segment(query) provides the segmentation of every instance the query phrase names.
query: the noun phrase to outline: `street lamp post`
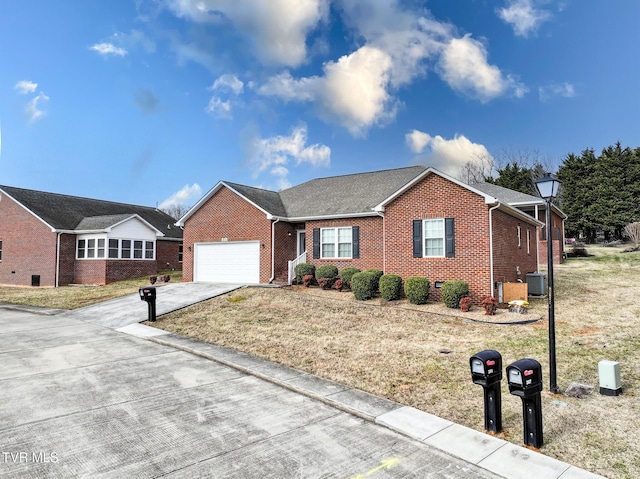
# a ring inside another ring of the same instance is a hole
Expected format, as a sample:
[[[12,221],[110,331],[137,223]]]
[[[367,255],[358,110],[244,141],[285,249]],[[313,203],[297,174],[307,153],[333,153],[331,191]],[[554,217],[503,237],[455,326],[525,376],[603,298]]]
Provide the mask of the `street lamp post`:
[[[560,185],[560,181],[552,175],[549,174],[537,180],[535,183],[541,198],[545,200],[546,204],[547,253],[548,269],[548,310],[549,332],[549,356],[550,378],[550,391],[555,394],[559,392],[559,388],[557,384],[556,356],[555,339],[555,315],[554,294],[553,271],[553,244],[551,215],[552,213],[552,200],[557,196]]]

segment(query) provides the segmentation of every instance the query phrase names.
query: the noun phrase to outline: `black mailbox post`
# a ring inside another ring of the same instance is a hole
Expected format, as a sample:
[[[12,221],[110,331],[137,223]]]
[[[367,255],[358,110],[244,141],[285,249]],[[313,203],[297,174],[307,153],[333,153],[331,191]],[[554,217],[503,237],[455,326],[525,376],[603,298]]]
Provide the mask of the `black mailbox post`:
[[[470,358],[470,366],[472,379],[473,383],[483,386],[484,396],[484,429],[496,433],[502,432],[501,397],[502,361],[501,354],[494,350],[485,350],[476,354]]]
[[[541,397],[540,393],[543,389],[542,378],[542,369],[540,363],[534,359],[526,358],[514,362],[506,367],[507,380],[510,393],[521,398],[523,407],[524,444],[538,448],[543,445],[543,425],[542,418]]]
[[[146,301],[148,305],[148,321],[155,322],[156,320],[156,288],[152,286],[148,286],[144,287],[139,287],[139,294],[142,301]]]

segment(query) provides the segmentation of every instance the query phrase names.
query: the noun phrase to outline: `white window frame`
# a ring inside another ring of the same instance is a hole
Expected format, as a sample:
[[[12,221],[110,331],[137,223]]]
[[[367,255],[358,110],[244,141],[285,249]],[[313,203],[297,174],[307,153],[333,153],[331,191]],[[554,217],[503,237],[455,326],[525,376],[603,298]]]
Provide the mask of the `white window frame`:
[[[140,260],[155,261],[156,257],[156,241],[139,239],[119,238],[110,238],[102,236],[88,237],[79,237],[76,242],[76,259],[81,260]],[[129,247],[130,257],[123,257],[123,242],[129,241]],[[110,245],[113,241],[117,242],[117,258],[111,256],[111,251],[116,249]],[[141,248],[135,248],[136,244],[141,242]],[[81,241],[85,243],[82,250],[80,248]],[[90,248],[90,241],[93,241],[93,249]],[[89,257],[90,251],[93,251],[93,256]],[[140,254],[140,257],[135,257],[136,252]],[[151,257],[146,257],[151,250]],[[148,249],[148,245],[152,245],[152,249]],[[82,251],[82,256],[80,256],[79,252]],[[99,245],[102,241],[102,246]]]
[[[521,227],[519,224],[517,227],[517,242],[519,249],[521,246]]]
[[[528,227],[527,229],[527,254],[530,254],[531,236],[531,231]]]
[[[442,258],[446,257],[446,239],[445,222],[445,218],[433,218],[429,219],[422,219],[422,243],[423,257],[427,258]],[[439,238],[441,241],[441,254],[436,255],[434,254],[427,254],[427,245],[428,241],[438,240]],[[427,234],[427,223],[441,223],[441,236],[431,236]]]
[[[320,259],[353,259],[353,228],[349,226],[350,227],[342,227],[320,228]],[[350,254],[347,256],[340,256],[340,244],[350,244]],[[344,241],[340,242],[340,230],[348,230],[350,238],[348,242]],[[324,242],[324,234],[331,230],[334,232],[334,237],[333,242]],[[327,245],[333,245],[334,252],[333,256],[325,255],[324,248],[325,243]]]

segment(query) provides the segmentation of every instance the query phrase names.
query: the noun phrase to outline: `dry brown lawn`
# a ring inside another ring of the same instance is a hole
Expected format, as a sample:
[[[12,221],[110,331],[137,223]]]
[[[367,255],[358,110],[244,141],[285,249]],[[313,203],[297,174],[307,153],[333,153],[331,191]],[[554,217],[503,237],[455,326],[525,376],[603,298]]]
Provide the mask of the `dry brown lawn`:
[[[594,257],[569,260],[555,269],[558,382],[563,391],[572,381],[593,386],[595,391],[584,399],[549,394],[548,389],[548,333],[546,300],[534,300],[527,315],[515,315],[500,309],[496,317],[485,317],[480,310],[464,313],[436,304],[413,306],[405,302],[355,301],[351,293],[292,287],[279,289],[247,288],[159,318],[157,327],[249,353],[397,401],[478,430],[483,430],[482,389],[470,382],[469,357],[482,349],[496,349],[502,353],[504,366],[525,356],[541,361],[546,387],[542,394],[544,425],[543,453],[610,478],[640,478],[640,405],[637,398],[640,387],[640,302],[640,254],[593,247],[588,250]],[[510,395],[503,380],[503,439],[522,445],[522,408],[520,399]],[[616,398],[598,394],[598,362],[604,359],[620,361],[624,393]],[[516,324],[523,320],[534,320],[527,324]]]
[[[67,286],[55,288],[41,288],[4,286],[0,287],[0,303],[16,304],[70,310],[138,292],[138,288],[149,284],[149,277],[139,277],[105,285],[95,285]],[[169,274],[172,282],[182,282],[182,271],[167,271],[159,274]]]

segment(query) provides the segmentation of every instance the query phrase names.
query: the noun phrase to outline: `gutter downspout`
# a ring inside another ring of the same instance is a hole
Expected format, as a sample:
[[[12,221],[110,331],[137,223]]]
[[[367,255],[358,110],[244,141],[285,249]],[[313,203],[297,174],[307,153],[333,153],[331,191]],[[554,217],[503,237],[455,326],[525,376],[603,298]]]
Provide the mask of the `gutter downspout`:
[[[270,285],[273,281],[275,277],[275,226],[280,220],[280,218],[279,218],[272,222],[271,241],[271,266],[272,274],[269,280]]]
[[[58,232],[57,235],[56,256],[56,262],[55,283],[55,288],[59,287],[59,283],[60,257],[60,250],[61,232]]]
[[[489,243],[490,265],[490,290],[491,296],[494,296],[494,269],[493,246],[493,232],[492,215],[493,211],[501,206],[501,202],[497,202],[496,205],[490,208],[488,213],[489,225],[489,237],[490,245]]]

